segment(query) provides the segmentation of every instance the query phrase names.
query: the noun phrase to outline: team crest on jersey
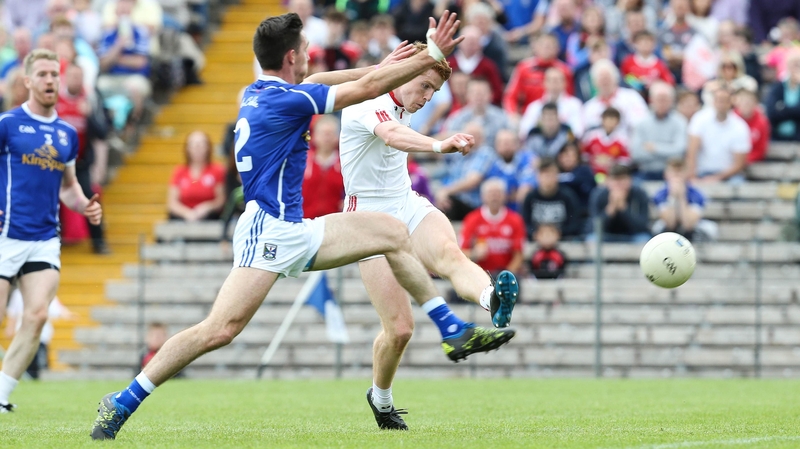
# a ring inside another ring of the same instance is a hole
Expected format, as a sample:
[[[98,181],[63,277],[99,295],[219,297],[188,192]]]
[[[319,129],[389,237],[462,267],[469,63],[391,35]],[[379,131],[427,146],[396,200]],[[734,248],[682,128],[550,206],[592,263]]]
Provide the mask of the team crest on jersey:
[[[311,138],[310,134],[310,130],[307,130],[302,136],[305,141],[306,142],[310,142]]]
[[[41,170],[58,171],[62,172],[65,170],[66,164],[58,160],[59,152],[52,146],[52,142],[48,142],[41,147],[37,149],[32,153],[22,155],[21,159],[22,165],[31,165],[40,167]]]
[[[264,259],[269,261],[273,261],[276,259],[277,249],[277,245],[269,243],[265,243],[264,248],[263,257]]]
[[[60,129],[57,132],[59,143],[59,144],[63,146],[67,146],[68,145],[68,141],[67,134],[66,132]]]

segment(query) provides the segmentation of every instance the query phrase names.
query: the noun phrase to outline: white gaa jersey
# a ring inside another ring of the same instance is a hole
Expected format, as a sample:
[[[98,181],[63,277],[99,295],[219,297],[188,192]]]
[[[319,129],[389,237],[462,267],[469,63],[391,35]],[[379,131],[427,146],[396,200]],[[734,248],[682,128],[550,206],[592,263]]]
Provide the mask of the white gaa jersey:
[[[395,121],[408,127],[412,114],[407,111],[388,93],[377,98],[344,108],[341,117],[340,150],[340,159],[346,194],[350,196],[381,198],[406,198],[411,186],[407,165],[408,154],[390,147],[379,137],[374,134],[375,127],[382,122]]]

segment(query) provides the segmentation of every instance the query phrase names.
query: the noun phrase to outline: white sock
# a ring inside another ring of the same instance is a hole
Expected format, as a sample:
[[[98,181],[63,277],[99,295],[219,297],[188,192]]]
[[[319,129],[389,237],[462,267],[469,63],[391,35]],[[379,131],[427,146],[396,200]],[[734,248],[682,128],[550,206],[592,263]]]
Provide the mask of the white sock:
[[[7,404],[10,402],[8,400],[11,393],[14,390],[18,383],[18,380],[10,376],[3,372],[0,372],[0,404]]]
[[[392,390],[391,386],[387,389],[380,389],[373,381],[372,398],[372,402],[378,410],[382,412],[386,412],[390,411],[393,405]]]
[[[144,373],[145,372],[141,372],[134,378],[144,390],[149,394],[153,392],[156,387]]]
[[[445,305],[446,303],[443,297],[440,296],[433,298],[426,302],[421,305],[421,307],[426,314],[431,314],[429,313],[441,305]]]
[[[491,309],[491,296],[494,292],[494,288],[492,285],[488,285],[482,292],[479,299],[480,306],[489,312]]]

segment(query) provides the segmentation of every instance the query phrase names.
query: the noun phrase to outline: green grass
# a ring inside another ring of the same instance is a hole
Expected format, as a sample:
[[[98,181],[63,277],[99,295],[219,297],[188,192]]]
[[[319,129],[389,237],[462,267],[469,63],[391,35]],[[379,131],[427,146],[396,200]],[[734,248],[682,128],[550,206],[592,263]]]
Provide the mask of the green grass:
[[[93,444],[88,437],[99,397],[110,391],[120,389],[124,383],[78,382],[22,383],[11,398],[20,406],[15,414],[0,416],[0,447],[17,448],[128,447],[156,448],[161,447],[244,447],[439,448],[657,448],[662,449],[735,447],[800,448],[800,381],[767,380],[551,380],[503,379],[499,380],[399,380],[394,386],[396,406],[408,408],[410,432],[379,432],[364,398],[369,380],[323,381],[172,381],[156,391],[126,424],[115,442]]]

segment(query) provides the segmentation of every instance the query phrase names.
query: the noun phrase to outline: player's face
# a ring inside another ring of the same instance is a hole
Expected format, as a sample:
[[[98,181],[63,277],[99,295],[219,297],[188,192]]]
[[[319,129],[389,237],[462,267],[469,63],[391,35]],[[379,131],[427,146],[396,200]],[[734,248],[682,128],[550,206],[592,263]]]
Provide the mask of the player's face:
[[[58,97],[59,83],[59,63],[56,61],[40,59],[33,62],[31,73],[25,76],[25,86],[29,89],[30,93],[29,99],[34,101],[47,108],[55,106]]]
[[[426,103],[430,101],[434,93],[439,90],[444,82],[442,79],[432,68],[426,72],[400,88],[400,92],[401,100],[406,110],[413,113],[422,108]]]

